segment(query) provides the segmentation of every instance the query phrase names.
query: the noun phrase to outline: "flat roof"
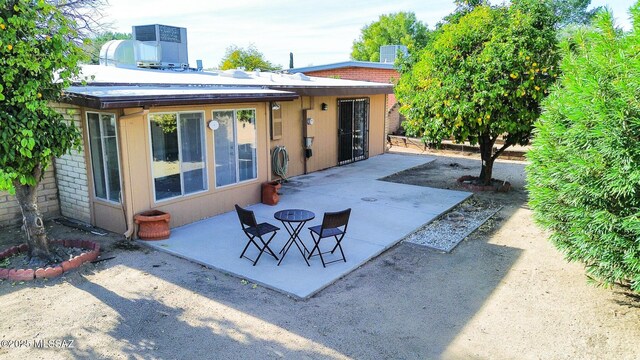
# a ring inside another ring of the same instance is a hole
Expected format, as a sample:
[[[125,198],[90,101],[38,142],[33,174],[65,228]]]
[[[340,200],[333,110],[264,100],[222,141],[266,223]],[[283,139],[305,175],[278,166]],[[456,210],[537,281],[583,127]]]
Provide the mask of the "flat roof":
[[[199,103],[222,103],[227,102],[292,100],[299,96],[352,96],[386,94],[394,93],[392,84],[305,76],[301,73],[295,74],[234,70],[205,72],[201,71],[185,71],[126,68],[98,65],[83,65],[80,78],[66,92],[68,102],[84,106],[99,105],[103,108],[112,108],[127,104],[133,104],[139,101],[137,106],[152,105],[173,105]],[[114,95],[119,93],[121,98]],[[172,102],[171,97],[177,101]]]
[[[393,63],[370,62],[364,61],[346,61],[342,62],[320,65],[315,66],[301,67],[289,69],[286,71],[292,74],[328,70],[332,70],[336,69],[353,67],[364,68],[382,69],[391,70],[396,70]]]
[[[213,86],[190,87],[177,85],[171,86],[73,86],[66,89],[67,102],[96,109],[107,109],[131,107],[150,106],[202,104],[230,103],[262,101],[290,101],[299,97],[296,93],[269,89],[244,87],[246,88]]]

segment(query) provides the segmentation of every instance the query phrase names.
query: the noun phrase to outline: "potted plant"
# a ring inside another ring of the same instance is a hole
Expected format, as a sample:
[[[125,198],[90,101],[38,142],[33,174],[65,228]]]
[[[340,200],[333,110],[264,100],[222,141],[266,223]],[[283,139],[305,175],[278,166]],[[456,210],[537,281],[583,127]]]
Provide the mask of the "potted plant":
[[[138,237],[142,240],[161,240],[169,238],[170,234],[169,221],[170,223],[170,214],[159,210],[150,210],[135,215],[134,218],[135,223],[138,224]]]

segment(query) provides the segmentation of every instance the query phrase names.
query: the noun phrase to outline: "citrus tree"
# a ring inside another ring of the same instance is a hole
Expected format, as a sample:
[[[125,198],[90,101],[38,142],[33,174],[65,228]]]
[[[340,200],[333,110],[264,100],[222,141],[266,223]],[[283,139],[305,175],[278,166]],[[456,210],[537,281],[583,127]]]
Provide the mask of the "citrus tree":
[[[456,22],[443,25],[430,45],[423,50],[415,64],[404,72],[396,89],[396,94],[402,106],[400,110],[407,118],[403,126],[409,136],[420,136],[428,143],[439,144],[444,139],[452,138],[458,142],[467,141],[480,147],[482,166],[478,182],[487,186],[491,183],[493,164],[497,157],[511,145],[529,143],[533,124],[539,115],[539,102],[545,97],[548,87],[555,81],[558,58],[554,26],[556,19],[548,2],[531,0],[513,0],[511,6],[496,6],[478,5]],[[501,135],[505,143],[499,148],[494,150],[494,146]]]
[[[76,25],[73,19],[63,15],[63,11],[52,2],[40,0],[5,0],[0,10],[0,115],[0,189],[14,193],[22,211],[30,257],[48,261],[53,258],[41,215],[36,204],[37,188],[47,166],[51,165],[52,157],[62,155],[79,142],[79,132],[73,125],[66,122],[49,104],[59,100],[63,89],[70,85],[70,79],[79,73],[78,62],[84,54],[78,44],[70,40],[77,37]]]
[[[584,263],[590,276],[605,284],[620,283],[629,285],[633,291],[640,294],[640,1],[631,8],[634,26],[631,32],[623,33],[613,27],[611,14],[603,11],[596,16],[594,28],[582,29],[562,43],[563,59],[560,65],[562,75],[543,103],[543,112],[535,127],[535,136],[528,156],[527,176],[531,207],[538,223],[551,231],[550,239],[565,255],[567,259]]]

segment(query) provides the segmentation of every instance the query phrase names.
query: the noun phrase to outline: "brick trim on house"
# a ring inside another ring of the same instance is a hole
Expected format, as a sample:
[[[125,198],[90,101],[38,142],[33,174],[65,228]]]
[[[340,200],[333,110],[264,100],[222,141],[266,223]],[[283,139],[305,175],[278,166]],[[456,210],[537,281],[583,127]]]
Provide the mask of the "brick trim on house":
[[[40,211],[45,219],[53,218],[60,215],[60,211],[58,199],[58,194],[53,166],[50,166],[45,172],[44,177],[39,186],[37,192],[38,196],[37,204]],[[16,225],[22,223],[22,214],[18,203],[15,197],[5,192],[0,192],[0,227]]]
[[[84,145],[78,150],[72,150],[68,154],[54,160],[59,194],[60,212],[63,216],[84,222],[91,223],[91,212],[88,181],[87,174],[87,166]],[[77,128],[83,131],[83,121],[81,109],[75,105],[63,104],[52,104],[53,107],[64,116],[66,120],[74,122]]]

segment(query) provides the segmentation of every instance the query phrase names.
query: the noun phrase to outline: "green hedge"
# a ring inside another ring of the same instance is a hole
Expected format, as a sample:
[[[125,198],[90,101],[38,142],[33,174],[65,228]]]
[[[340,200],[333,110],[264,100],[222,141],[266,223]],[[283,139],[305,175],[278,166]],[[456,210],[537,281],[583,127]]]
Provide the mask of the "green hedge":
[[[632,31],[624,33],[612,27],[612,15],[606,11],[596,16],[595,27],[579,31],[561,44],[564,55],[561,65],[562,76],[543,104],[543,112],[535,127],[532,149],[528,155],[530,163],[527,167],[530,204],[537,222],[551,231],[551,240],[570,260],[584,262],[590,276],[605,284],[617,283],[628,284],[636,292],[640,292],[640,1],[630,9],[635,23]]]

